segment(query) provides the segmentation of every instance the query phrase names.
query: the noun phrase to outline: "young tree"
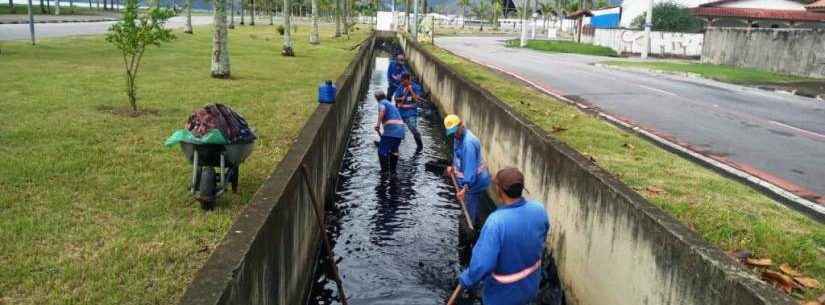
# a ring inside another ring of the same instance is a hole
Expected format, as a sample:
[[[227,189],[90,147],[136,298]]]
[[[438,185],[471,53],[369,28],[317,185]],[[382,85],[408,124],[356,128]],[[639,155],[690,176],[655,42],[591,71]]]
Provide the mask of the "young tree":
[[[226,11],[227,5],[227,0],[214,0],[213,3],[214,16],[213,49],[212,53],[211,76],[214,78],[223,78],[225,79],[230,77],[230,64],[228,46],[228,40],[227,17]]]
[[[13,0],[9,0],[9,10],[11,14],[15,14],[16,12],[16,8],[15,8]]]
[[[309,42],[312,44],[316,44],[320,43],[319,38],[319,23],[318,0],[311,0],[312,12],[312,27]]]
[[[192,20],[192,13],[191,15],[192,10],[193,0],[186,0],[186,15],[184,33],[192,34],[193,33]]]
[[[126,0],[126,8],[123,15],[123,19],[112,26],[106,36],[106,41],[113,44],[121,51],[126,74],[127,88],[127,94],[133,112],[137,112],[136,83],[135,83],[143,54],[148,46],[158,46],[162,43],[170,41],[175,38],[170,29],[163,27],[167,20],[173,16],[173,12],[163,9],[150,9],[145,13],[138,15],[138,0]]]

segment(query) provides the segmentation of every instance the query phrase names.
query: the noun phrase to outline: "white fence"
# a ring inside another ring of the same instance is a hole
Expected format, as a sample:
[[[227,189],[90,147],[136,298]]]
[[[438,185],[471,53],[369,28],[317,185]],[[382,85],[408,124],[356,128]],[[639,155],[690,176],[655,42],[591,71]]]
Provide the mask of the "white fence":
[[[654,55],[688,57],[700,57],[702,53],[704,34],[688,33],[656,32],[651,32],[651,47],[650,54]],[[582,42],[611,48],[621,54],[626,53],[635,54],[639,54],[645,46],[644,32],[636,30],[616,29],[595,29],[591,37],[589,31],[584,31],[582,37]]]

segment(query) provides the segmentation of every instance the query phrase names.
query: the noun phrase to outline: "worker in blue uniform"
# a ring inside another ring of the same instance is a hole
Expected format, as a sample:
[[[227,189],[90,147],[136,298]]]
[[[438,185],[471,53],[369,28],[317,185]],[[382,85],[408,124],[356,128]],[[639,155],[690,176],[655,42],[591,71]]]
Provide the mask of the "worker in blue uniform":
[[[473,249],[469,266],[459,277],[459,284],[448,302],[452,305],[463,289],[473,289],[483,282],[482,301],[484,305],[524,305],[529,303],[537,296],[541,275],[541,260],[547,235],[550,230],[549,217],[543,205],[535,201],[525,199],[522,195],[524,188],[524,177],[516,168],[505,168],[497,173],[494,180],[495,191],[501,202],[497,210],[490,214]]]
[[[400,77],[400,85],[393,94],[393,98],[401,114],[403,120],[412,134],[417,146],[417,151],[421,151],[423,148],[423,144],[422,139],[417,127],[418,123],[418,103],[423,101],[423,90],[421,86],[412,80],[410,74],[406,73]]]
[[[388,83],[388,87],[387,94],[393,94],[397,89],[400,85],[401,80],[401,76],[405,74],[409,74],[408,70],[406,66],[405,56],[402,54],[397,54],[395,59],[390,61],[389,66],[387,72]]]
[[[480,212],[479,207],[481,198],[489,186],[491,177],[482,155],[481,146],[480,142],[476,136],[465,127],[461,119],[457,116],[452,114],[445,117],[444,122],[446,132],[448,136],[453,136],[453,155],[452,166],[447,168],[447,174],[456,178],[457,187],[459,188],[457,195],[459,199],[465,203],[469,215],[474,224],[480,223]]]
[[[378,119],[374,128],[380,135],[380,139],[378,147],[378,152],[380,164],[382,172],[394,172],[397,166],[399,155],[399,147],[404,137],[405,132],[404,127],[404,123],[398,110],[394,104],[387,100],[386,94],[382,91],[378,90],[373,94],[379,107]],[[381,131],[383,126],[383,132]]]

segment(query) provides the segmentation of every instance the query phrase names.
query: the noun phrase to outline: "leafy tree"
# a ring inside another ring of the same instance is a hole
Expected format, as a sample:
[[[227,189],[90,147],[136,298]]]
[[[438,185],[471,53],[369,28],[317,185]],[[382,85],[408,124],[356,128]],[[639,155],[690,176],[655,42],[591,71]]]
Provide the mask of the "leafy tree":
[[[652,30],[658,31],[677,32],[698,32],[702,27],[702,22],[691,14],[688,8],[675,2],[662,2],[656,4],[653,8],[653,23]],[[646,12],[636,17],[632,22],[631,27],[643,29],[646,17]]]
[[[173,16],[173,12],[166,9],[150,8],[146,13],[138,14],[138,0],[126,0],[126,7],[123,15],[123,19],[112,26],[106,36],[106,41],[113,44],[121,51],[126,74],[127,88],[127,94],[133,111],[137,113],[136,88],[135,82],[143,54],[148,46],[158,46],[162,43],[176,39],[170,30],[163,27],[167,20]]]

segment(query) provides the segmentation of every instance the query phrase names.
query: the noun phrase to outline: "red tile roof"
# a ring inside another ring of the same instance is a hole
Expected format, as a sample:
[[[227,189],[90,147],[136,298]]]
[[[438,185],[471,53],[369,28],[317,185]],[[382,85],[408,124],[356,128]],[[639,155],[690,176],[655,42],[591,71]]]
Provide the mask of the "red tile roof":
[[[825,9],[825,0],[820,0],[806,6],[806,9]]]
[[[694,15],[706,17],[728,17],[745,19],[760,20],[794,21],[807,22],[825,22],[825,13],[818,13],[807,11],[783,10],[754,9],[748,8],[709,7],[708,7],[697,7],[691,9]]]

